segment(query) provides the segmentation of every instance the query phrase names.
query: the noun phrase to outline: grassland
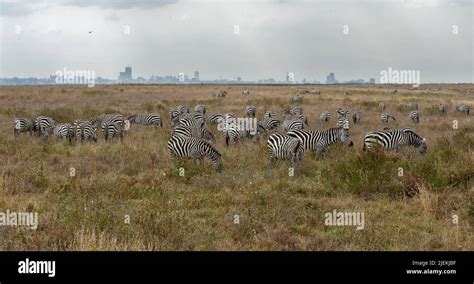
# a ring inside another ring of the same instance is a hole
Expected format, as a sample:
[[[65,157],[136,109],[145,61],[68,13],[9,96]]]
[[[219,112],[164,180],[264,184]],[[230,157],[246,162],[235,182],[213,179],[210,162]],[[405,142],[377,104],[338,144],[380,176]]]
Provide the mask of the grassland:
[[[293,178],[288,175],[289,163],[279,162],[271,174],[267,172],[268,156],[264,140],[255,145],[251,140],[226,149],[222,136],[218,134],[217,147],[222,154],[225,171],[214,173],[209,161],[203,169],[193,165],[189,160],[180,163],[187,170],[182,178],[174,168],[166,147],[170,131],[168,110],[183,103],[192,107],[198,103],[207,105],[208,113],[232,111],[243,116],[244,106],[251,104],[257,106],[257,116],[261,117],[266,110],[272,110],[279,114],[297,92],[298,86],[241,86],[113,85],[90,88],[77,86],[0,87],[0,210],[39,212],[39,226],[36,231],[21,227],[0,227],[0,250],[472,250],[474,246],[474,115],[468,116],[454,112],[454,106],[461,103],[474,104],[473,85],[422,86],[415,90],[398,86],[387,87],[321,86],[321,95],[306,95],[303,104],[311,129],[322,129],[335,124],[321,125],[316,121],[321,111],[341,107],[362,112],[362,122],[350,129],[355,145],[351,148],[338,145],[331,148],[322,161],[316,161],[313,154],[306,152],[303,165],[297,168]],[[26,134],[13,138],[11,122],[15,116],[35,117],[39,115],[51,116],[61,123],[111,112],[119,112],[125,115],[148,112],[159,112],[164,118],[164,128],[157,129],[134,125],[123,141],[69,144],[51,139],[47,143]],[[398,120],[390,125],[394,127],[411,126],[428,141],[428,155],[420,156],[414,148],[401,153],[362,151],[362,139],[367,132],[385,127],[379,120],[378,101],[387,101],[388,109]],[[365,228],[324,226],[324,213],[334,211],[358,211],[365,213]],[[421,108],[421,122],[414,126],[408,118],[409,111],[399,107],[401,102],[417,101]],[[430,107],[441,102],[449,104],[449,113],[443,116]],[[218,90],[227,90],[228,97],[216,98],[209,95]],[[242,97],[241,91],[248,88],[252,96]],[[453,215],[459,216],[459,224],[453,224]],[[71,177],[68,170],[75,167],[76,175]],[[458,121],[459,129],[453,129],[453,119]],[[397,176],[400,166],[404,171],[404,176]],[[234,223],[235,214],[239,216],[239,224]]]

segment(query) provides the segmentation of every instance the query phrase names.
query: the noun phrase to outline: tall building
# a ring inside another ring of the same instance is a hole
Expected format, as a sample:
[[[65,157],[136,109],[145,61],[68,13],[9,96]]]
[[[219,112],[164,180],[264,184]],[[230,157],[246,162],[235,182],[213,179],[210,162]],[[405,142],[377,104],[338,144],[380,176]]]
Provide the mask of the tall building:
[[[337,84],[338,82],[335,77],[335,75],[332,71],[327,77],[326,84]]]
[[[195,70],[194,75],[193,81],[200,81],[199,75],[200,75],[198,71],[196,71]]]
[[[132,68],[128,66],[126,67],[125,68],[125,72],[120,72],[119,75],[118,81],[121,82],[128,82],[132,81]]]

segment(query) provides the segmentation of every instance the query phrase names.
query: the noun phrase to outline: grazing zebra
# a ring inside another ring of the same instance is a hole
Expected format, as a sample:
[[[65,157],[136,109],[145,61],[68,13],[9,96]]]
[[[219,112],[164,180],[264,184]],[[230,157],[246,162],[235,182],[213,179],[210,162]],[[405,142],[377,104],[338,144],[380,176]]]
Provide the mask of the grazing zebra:
[[[171,109],[169,113],[171,125],[174,126],[178,124],[179,120],[180,113],[179,111],[175,109]]]
[[[204,105],[196,105],[194,110],[199,113],[206,114],[206,106]]]
[[[381,110],[383,112],[385,110],[386,106],[385,102],[380,102],[379,105],[380,112]]]
[[[283,124],[282,124],[284,132],[287,132],[291,130],[295,130],[304,129],[304,122],[299,119],[292,118],[294,119],[291,119],[283,121]]]
[[[308,120],[307,116],[303,115],[293,115],[292,117],[293,119],[297,119],[301,121],[307,126],[309,126]]]
[[[318,90],[311,90],[307,93],[312,94],[320,94],[320,91]]]
[[[290,131],[286,134],[292,137],[297,138],[303,143],[305,150],[315,151],[317,161],[321,156],[324,151],[325,152],[328,147],[335,143],[340,142],[352,148],[353,142],[349,134],[348,129],[340,128],[331,128],[323,131],[310,131],[298,130]]]
[[[127,120],[131,122],[129,123],[134,123],[142,125],[153,125],[157,127],[162,127],[162,121],[159,115],[159,114],[154,113],[150,113],[148,114],[139,114],[130,116]]]
[[[219,124],[224,118],[220,113],[214,113],[210,115],[209,119],[211,122],[211,123],[215,124]]]
[[[408,102],[410,103],[403,104],[401,105],[407,108],[412,108],[418,110],[418,104],[415,102]]]
[[[105,122],[102,126],[102,127],[104,134],[104,140],[107,141],[113,138],[114,137],[118,137],[122,142],[124,135],[124,133],[126,129],[126,124],[118,122]]]
[[[250,91],[248,90],[243,90],[242,95],[248,96],[249,94],[250,96]]]
[[[350,124],[349,123],[349,119],[348,119],[345,117],[340,117],[342,118],[338,118],[336,125],[336,128],[340,128],[349,129]]]
[[[325,122],[329,122],[331,118],[331,113],[327,111],[325,111],[321,113],[319,118],[319,122],[321,123]]]
[[[82,121],[76,121],[77,123],[75,127],[76,132],[75,132],[77,139],[78,137],[82,143],[85,140],[92,140],[96,142],[97,142],[97,139],[96,128],[90,121],[86,121],[84,120]]]
[[[56,137],[58,141],[59,140],[65,138],[71,143],[75,135],[75,131],[73,127],[68,123],[61,123],[56,125],[55,125],[53,129],[53,133]]]
[[[258,122],[257,124],[259,125],[266,131],[272,130],[276,128],[280,125],[280,121],[273,117],[268,117],[263,120]]]
[[[303,96],[298,94],[299,95],[297,95],[293,97],[292,98],[292,102],[299,102],[299,103],[303,102]]]
[[[13,135],[16,136],[20,133],[28,132],[32,135],[35,130],[36,130],[35,125],[30,119],[26,118],[15,118],[13,121],[12,125],[13,127]]]
[[[192,113],[188,113],[180,114],[179,116],[179,120],[188,119],[205,122],[205,118],[204,114],[203,114],[199,112],[190,112]]]
[[[352,114],[352,119],[354,124],[359,123],[361,119],[361,112],[357,111],[354,111]]]
[[[439,111],[443,114],[447,114],[448,108],[449,107],[445,104],[440,104],[438,108]]]
[[[298,162],[302,161],[304,153],[304,147],[302,142],[298,139],[290,136],[277,133],[274,133],[268,138],[267,145],[270,156],[270,162],[268,166],[269,169],[273,167],[277,159],[282,160],[290,160],[292,164],[292,167],[295,167]]]
[[[412,111],[409,116],[411,120],[415,123],[419,123],[420,115],[421,114],[417,111]]]
[[[115,114],[102,114],[98,116],[94,119],[92,119],[92,123],[94,127],[98,128],[99,127],[103,128],[104,124],[107,123],[121,123],[123,124],[125,120],[124,119],[123,115],[118,113],[113,113]]]
[[[192,137],[200,139],[204,139],[210,142],[211,143],[215,143],[215,137],[205,125],[204,123],[202,126],[198,128],[197,127],[182,125],[175,126],[172,132],[172,136],[178,135],[189,138]]]
[[[264,115],[264,119],[271,118],[276,118],[276,115],[271,111],[266,111]]]
[[[188,113],[190,112],[190,108],[189,107],[184,105],[181,105],[176,108],[179,113],[181,114]]]
[[[255,106],[246,106],[245,111],[246,116],[249,117],[255,118],[256,116],[256,110]]]
[[[349,111],[345,110],[344,110],[341,108],[337,108],[336,113],[337,113],[337,117],[340,118],[347,118],[349,114]]]
[[[384,123],[389,123],[391,118],[392,119],[395,121],[396,121],[395,117],[388,113],[382,113],[380,117],[380,118],[383,124]]]
[[[470,114],[470,107],[467,105],[460,105],[456,107],[456,111],[460,112],[465,113],[468,115]]]
[[[202,120],[198,120],[190,118],[184,118],[180,120],[178,125],[188,126],[197,129],[201,129],[206,126],[205,123],[206,122]]]
[[[219,172],[223,169],[221,159],[221,155],[212,145],[205,141],[200,139],[194,138],[190,138],[179,136],[172,136],[168,142],[168,148],[174,164],[176,168],[176,158],[192,158],[195,164],[197,160],[202,166],[203,162],[203,158],[207,157],[211,159],[214,169]]]
[[[427,149],[426,140],[417,134],[410,128],[404,128],[400,129],[396,129],[380,130],[368,133],[364,138],[364,143],[363,150],[369,149],[378,144],[387,150],[395,149],[397,153],[401,148],[408,146],[413,146],[419,149],[420,153],[423,155],[427,153]]]
[[[219,91],[216,93],[212,94],[212,96],[217,97],[224,97],[228,94],[227,93],[226,91]]]
[[[291,106],[293,107],[289,107],[284,110],[283,115],[287,114],[294,115],[302,115],[303,113],[303,108],[299,106]]]
[[[237,126],[237,124],[233,123],[229,123],[231,124],[227,124],[222,130],[225,140],[226,146],[233,145],[238,141],[241,135],[239,130]]]
[[[38,135],[44,135],[45,133],[46,128],[51,128],[51,130],[56,125],[56,121],[53,119],[49,117],[44,116],[40,116],[35,119],[34,124],[35,129],[38,131]]]

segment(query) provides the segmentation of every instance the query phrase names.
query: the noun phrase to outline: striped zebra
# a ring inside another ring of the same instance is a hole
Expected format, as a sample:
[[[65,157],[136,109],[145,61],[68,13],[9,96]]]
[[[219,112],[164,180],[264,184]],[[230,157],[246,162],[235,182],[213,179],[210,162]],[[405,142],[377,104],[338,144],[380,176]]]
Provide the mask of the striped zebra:
[[[223,114],[218,113],[214,113],[210,115],[209,119],[211,123],[216,124],[218,124],[225,118],[221,115]]]
[[[338,108],[336,109],[337,117],[340,118],[347,118],[349,115],[349,111],[345,110],[341,109],[343,108]]]
[[[243,90],[242,93],[242,95],[247,96],[251,95],[250,94],[250,91],[248,90]]]
[[[470,114],[470,108],[469,106],[464,104],[465,105],[460,105],[456,107],[456,111],[460,112],[465,113],[468,115]]]
[[[192,127],[196,129],[201,129],[206,126],[205,121],[197,119],[188,118],[184,118],[180,120],[178,125],[180,125]]]
[[[46,129],[47,128],[51,130],[56,125],[56,121],[53,119],[49,117],[44,116],[40,116],[35,119],[34,124],[35,129],[38,131],[38,135],[45,135]]]
[[[418,110],[418,104],[415,102],[409,102],[405,104],[402,104],[403,107],[410,108]]]
[[[203,158],[207,157],[211,159],[214,169],[219,172],[223,169],[221,158],[221,154],[210,144],[203,140],[195,138],[190,138],[179,136],[172,136],[168,142],[168,149],[173,161],[175,168],[177,158],[192,158],[193,162],[199,161],[199,164],[203,165]]]
[[[245,111],[246,116],[249,117],[255,118],[256,116],[256,110],[255,106],[246,106]]]
[[[32,136],[36,129],[35,125],[32,120],[31,120],[27,118],[18,117],[13,120],[12,124],[13,130],[13,135],[16,136],[21,133],[28,132],[29,132]]]
[[[188,113],[180,114],[179,116],[179,120],[185,119],[189,119],[199,121],[205,122],[206,118],[205,118],[204,114],[203,114],[199,112],[190,112],[192,113]]]
[[[92,140],[96,142],[97,142],[97,139],[96,128],[91,122],[86,120],[81,120],[83,121],[76,121],[77,123],[75,126],[75,136],[82,142],[85,140]]]
[[[349,118],[348,120],[349,115],[349,111],[343,110],[340,108],[339,107],[336,111],[337,115],[337,120],[336,127],[338,128],[342,128],[349,129]]]
[[[320,115],[319,120],[320,123],[327,122],[329,122],[331,118],[331,113],[327,111],[323,111]]]
[[[307,126],[309,126],[308,120],[307,116],[303,115],[294,115],[293,114],[292,119],[297,119],[301,121]]]
[[[257,124],[259,125],[266,131],[272,130],[276,128],[280,125],[280,121],[277,119],[272,117],[268,117],[263,120],[258,122]]]
[[[386,106],[385,102],[380,102],[379,105],[380,112],[381,110],[383,112],[385,110]]]
[[[169,113],[170,121],[172,126],[174,126],[178,124],[179,123],[179,119],[180,113],[177,109],[171,109]]]
[[[127,120],[131,122],[129,123],[134,123],[142,125],[153,125],[156,127],[162,127],[162,121],[158,113],[150,113],[148,114],[140,114],[129,116]]]
[[[299,103],[303,102],[303,96],[298,94],[299,95],[297,95],[293,97],[292,98],[292,102],[296,102]]]
[[[285,132],[287,132],[291,130],[297,130],[304,129],[304,122],[299,119],[292,118],[294,119],[291,119],[283,121],[282,125],[284,133]]]
[[[422,137],[415,133],[413,129],[407,128],[400,129],[396,129],[380,130],[371,132],[364,136],[364,143],[363,150],[370,149],[376,145],[380,145],[383,149],[387,150],[391,150],[395,149],[397,153],[404,147],[411,146],[418,148],[419,152],[424,156],[427,152],[426,139]]]
[[[116,113],[112,114],[102,114],[98,116],[94,119],[92,119],[92,123],[94,127],[98,128],[99,127],[104,128],[104,124],[107,123],[124,123],[125,120],[122,114]]]
[[[311,90],[306,93],[313,94],[318,94],[319,95],[320,94],[320,90]]]
[[[194,109],[195,111],[196,112],[204,114],[206,114],[206,106],[204,105],[196,105]]]
[[[319,160],[322,155],[327,149],[330,145],[337,143],[342,143],[347,146],[351,147],[353,146],[353,142],[348,130],[343,128],[332,128],[322,131],[312,131],[298,130],[290,131],[286,134],[292,137],[297,138],[303,143],[304,149],[312,151],[316,153],[316,159]]]
[[[68,123],[59,123],[61,124],[56,124],[53,129],[53,134],[56,136],[57,140],[61,140],[64,138],[69,139],[67,140],[71,143],[75,136],[75,129]]]
[[[294,115],[302,115],[303,113],[303,108],[299,106],[291,106],[293,107],[289,107],[284,110],[283,115],[287,114]]]
[[[443,114],[447,114],[448,108],[449,107],[445,104],[441,104],[438,106],[438,110]]]
[[[361,119],[361,112],[357,111],[354,111],[352,114],[352,119],[354,124],[359,123]]]
[[[271,111],[266,111],[264,115],[264,119],[271,118],[276,118],[276,115]]]
[[[384,123],[389,123],[391,118],[392,119],[395,121],[396,121],[395,117],[388,113],[382,113],[380,117],[380,118],[383,124]]]
[[[237,126],[237,124],[233,123],[229,123],[231,124],[226,124],[224,128],[222,130],[225,140],[226,146],[235,145],[235,144],[240,138],[240,132]]]
[[[267,145],[270,157],[270,161],[268,167],[270,170],[274,165],[277,160],[290,160],[293,168],[298,162],[302,161],[304,153],[304,148],[303,144],[299,139],[286,135],[278,133],[274,133],[268,138]]]
[[[226,91],[218,91],[217,93],[213,93],[212,96],[217,97],[226,97],[227,93]]]
[[[415,123],[419,123],[420,117],[420,113],[417,111],[412,111],[411,113],[410,111],[409,118]]]
[[[183,105],[181,105],[176,108],[176,109],[180,114],[189,113],[190,111],[190,110],[189,106]]]
[[[190,138],[192,137],[209,141],[209,142],[214,144],[215,142],[215,137],[205,125],[199,128],[190,126],[183,125],[179,125],[175,127],[174,127],[172,132],[172,136],[178,135],[181,136]]]
[[[126,129],[126,124],[115,121],[116,122],[110,121],[106,121],[102,126],[103,131],[104,135],[104,140],[107,141],[112,138],[117,137],[122,141],[124,136],[124,133]]]

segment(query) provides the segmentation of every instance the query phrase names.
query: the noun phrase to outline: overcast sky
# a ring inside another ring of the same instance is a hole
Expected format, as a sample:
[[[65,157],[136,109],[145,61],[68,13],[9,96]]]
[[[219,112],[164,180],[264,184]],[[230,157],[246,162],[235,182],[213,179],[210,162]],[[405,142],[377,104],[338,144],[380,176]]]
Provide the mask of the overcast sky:
[[[293,72],[297,81],[304,79],[324,81],[328,72],[335,72],[337,80],[380,78],[380,71],[390,68],[401,70],[420,70],[421,82],[474,82],[473,28],[474,0],[448,0],[318,1],[287,0],[261,1],[185,1],[118,0],[8,1],[0,0],[0,77],[46,77],[65,67],[71,70],[95,70],[97,76],[115,79],[127,64],[133,67],[133,77],[185,73],[191,77],[194,70],[199,70],[202,79],[224,78],[229,79],[240,77],[245,81],[272,77],[279,80],[284,79],[287,72]],[[348,29],[348,34],[344,34],[344,24]],[[236,24],[240,33],[233,32]]]

